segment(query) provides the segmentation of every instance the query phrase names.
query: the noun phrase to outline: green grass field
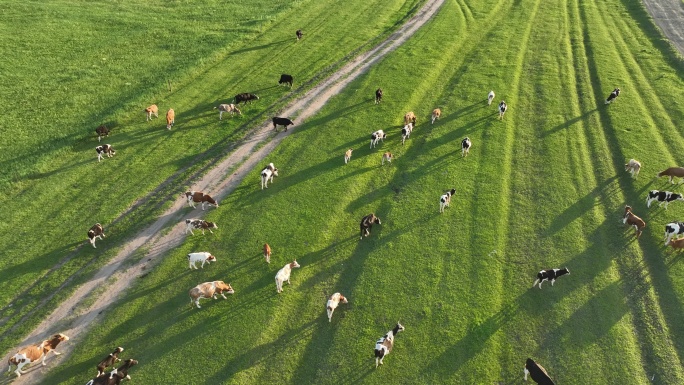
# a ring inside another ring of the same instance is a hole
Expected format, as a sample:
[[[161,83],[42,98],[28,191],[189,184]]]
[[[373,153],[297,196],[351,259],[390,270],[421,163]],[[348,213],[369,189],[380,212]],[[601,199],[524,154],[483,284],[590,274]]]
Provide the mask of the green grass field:
[[[260,191],[257,169],[206,218],[222,226],[214,235],[195,235],[167,256],[157,269],[138,282],[88,335],[64,364],[53,370],[47,384],[84,384],[94,373],[96,363],[116,346],[125,346],[124,357],[141,361],[130,373],[136,383],[220,384],[227,383],[393,383],[520,384],[526,357],[539,361],[559,384],[682,384],[684,377],[680,355],[684,350],[682,258],[662,247],[663,225],[684,215],[684,205],[674,201],[667,210],[644,205],[648,189],[682,189],[653,178],[658,170],[683,163],[681,120],[684,110],[678,91],[684,84],[682,60],[657,32],[639,1],[447,0],[437,16],[407,43],[357,80],[283,142],[264,162],[274,162],[280,173],[268,190]],[[177,148],[192,138],[195,153],[219,140],[230,141],[242,128],[230,121],[234,134],[199,134],[215,127],[215,114],[208,112],[222,88],[190,80],[174,94],[188,103],[193,95],[204,95],[206,108],[196,110],[208,124],[184,131],[182,118],[170,135],[160,127],[142,126],[142,114],[122,113],[127,123],[115,137],[137,151],[173,140]],[[12,205],[33,216],[24,185],[85,176],[82,170],[63,171],[64,163],[44,176],[13,181]],[[212,280],[229,281],[237,292],[226,300],[204,300],[200,309],[191,308],[187,291],[197,283]],[[114,176],[126,167],[149,176],[137,181],[143,191],[154,188],[153,168],[145,158],[118,156],[97,166]],[[382,368],[374,370],[373,344],[399,320],[405,327]],[[571,274],[540,290],[530,288],[539,269],[569,267]],[[623,227],[621,217],[626,203],[649,224],[640,240]],[[300,265],[282,294],[276,294],[273,276],[284,264],[296,258]],[[210,250],[219,261],[199,271],[188,271],[185,253]],[[366,240],[358,240],[358,220],[372,211],[383,220]],[[418,125],[403,147],[400,142],[401,116],[410,109],[418,115]],[[59,198],[49,213],[76,213],[94,203]],[[337,309],[331,323],[326,322],[326,298],[338,290],[351,300]],[[84,134],[72,156],[93,167],[92,140]],[[503,122],[485,102],[490,88],[510,106]],[[453,186],[457,192],[445,214],[438,214],[438,197]],[[638,180],[632,180],[622,167],[632,157],[644,165]],[[367,148],[371,131],[385,129],[389,137],[375,149]],[[112,219],[131,201],[119,196],[107,202]],[[460,142],[466,135],[474,142],[469,158],[460,157]],[[265,241],[273,247],[272,264],[266,265],[259,250]],[[182,169],[192,158],[187,154],[168,167],[167,175]],[[262,36],[269,41],[278,40],[280,17]],[[623,90],[617,101],[608,107],[602,102],[615,86]],[[78,229],[89,227],[90,218],[79,218],[71,242],[81,241]],[[385,90],[385,102],[375,107],[371,96],[379,85]],[[3,239],[11,246],[22,233],[8,228]],[[397,157],[390,165],[380,166],[381,154],[389,150]],[[442,108],[442,119],[430,126],[429,113],[435,107]],[[397,19],[408,7],[397,4],[386,20]],[[48,269],[66,250],[56,249],[45,264]],[[40,234],[37,242],[54,245],[54,234]],[[353,147],[351,163],[344,166],[343,153]],[[82,187],[96,185],[97,175],[92,173]],[[275,88],[271,103],[288,92]],[[154,208],[136,211],[143,220]]]

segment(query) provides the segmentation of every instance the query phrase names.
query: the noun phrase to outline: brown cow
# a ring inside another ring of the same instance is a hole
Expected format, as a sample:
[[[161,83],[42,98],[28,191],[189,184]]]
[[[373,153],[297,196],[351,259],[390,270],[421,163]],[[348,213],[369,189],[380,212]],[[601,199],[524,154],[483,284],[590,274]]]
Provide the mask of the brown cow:
[[[146,121],[152,120],[151,119],[152,115],[153,115],[158,118],[158,108],[156,104],[153,104],[145,109],[144,112],[145,112],[147,117]]]
[[[185,196],[190,207],[195,208],[197,207],[193,204],[202,202],[202,210],[206,209],[205,208],[205,203],[213,206],[218,208],[218,203],[210,196],[201,192],[191,191],[187,191],[189,192],[185,192]]]
[[[270,258],[272,253],[271,248],[268,244],[269,243],[265,243],[263,249],[264,256],[267,263],[270,263]]]
[[[675,177],[677,177],[684,178],[684,167],[670,167],[665,170],[658,173],[657,175],[658,179],[659,177],[668,176],[671,184],[674,184],[673,179]],[[682,181],[679,182],[682,183]]]
[[[175,113],[173,109],[169,109],[166,115],[167,125],[167,129],[170,130],[174,124],[175,120]]]
[[[230,284],[227,284],[222,281],[215,281],[211,282],[206,282],[198,285],[189,291],[189,295],[191,299],[191,306],[193,303],[198,307],[196,308],[201,308],[199,304],[199,298],[210,298],[217,299],[216,295],[219,294],[225,299],[228,299],[223,293],[233,294],[234,291]]]
[[[680,250],[684,249],[684,238],[681,238],[677,239],[673,239],[669,241],[669,245],[671,246],[673,250],[682,251]]]
[[[100,142],[102,137],[108,137],[110,130],[104,125],[100,125],[102,126],[97,127],[95,131],[98,135],[98,142]]]
[[[100,362],[97,366],[98,374],[97,372],[97,377],[103,375],[106,368],[115,365],[115,363],[121,361],[119,354],[125,350],[121,347],[117,347],[115,350],[102,360]]]
[[[632,208],[629,206],[625,206],[625,213],[623,219],[623,223],[634,227],[636,232],[637,239],[639,238],[643,230],[646,226],[645,222],[639,217],[632,213]]]
[[[404,125],[406,125],[410,123],[416,124],[416,115],[411,111],[410,111],[406,113],[404,117]]]
[[[121,366],[108,373],[109,375],[100,376],[96,377],[87,383],[85,385],[119,385],[124,379],[131,380],[131,378],[128,372],[131,368],[133,366],[138,364],[138,361],[133,359],[126,359]]]
[[[94,224],[89,230],[87,234],[88,237],[90,242],[94,248],[96,248],[95,243],[96,239],[101,239],[105,237],[105,236],[102,225],[98,223]]]
[[[61,355],[55,350],[61,341],[65,341],[69,340],[69,337],[61,333],[53,336],[49,339],[43,341],[38,345],[33,345],[23,348],[8,360],[9,367],[8,368],[8,373],[11,372],[12,365],[15,365],[17,368],[15,372],[19,378],[24,373],[21,369],[25,366],[42,358],[42,365],[46,366],[45,359],[50,351],[52,351],[57,355]]]

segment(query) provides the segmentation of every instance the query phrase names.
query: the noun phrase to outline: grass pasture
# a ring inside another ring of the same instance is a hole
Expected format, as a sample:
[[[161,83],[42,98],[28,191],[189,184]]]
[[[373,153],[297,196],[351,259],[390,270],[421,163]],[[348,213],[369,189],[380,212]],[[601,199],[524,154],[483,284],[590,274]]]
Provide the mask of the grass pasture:
[[[0,3],[0,30],[6,38],[1,42],[3,85],[0,96],[5,111],[0,118],[0,183],[5,191],[0,200],[7,211],[0,223],[0,247],[7,258],[0,258],[0,352],[14,346],[39,320],[117,251],[118,247],[191,187],[196,176],[231,151],[231,146],[252,128],[272,116],[293,96],[311,87],[313,80],[334,70],[347,55],[390,33],[397,23],[413,13],[420,1],[384,1],[378,12],[357,12],[374,7],[379,2],[351,1],[334,13],[329,13],[329,1],[218,1],[158,2],[130,0],[117,2],[67,1],[36,2],[12,1]],[[256,92],[262,99],[243,108],[244,117],[219,121],[215,106],[241,92]],[[116,157],[96,163],[94,129],[105,122],[114,132],[101,143],[111,143],[117,151]],[[85,241],[86,230],[96,222],[102,223],[108,238],[93,249]],[[154,102],[160,107],[160,119],[147,123],[142,109]],[[166,130],[163,116],[169,107],[176,110],[176,124],[171,132]],[[276,84],[283,71],[296,76],[293,90]],[[294,31],[300,27],[305,33],[304,40],[296,44]]]
[[[220,384],[225,383],[395,383],[520,384],[524,359],[530,356],[543,364],[558,384],[679,384],[684,382],[681,355],[684,348],[682,258],[662,247],[662,225],[684,215],[684,206],[675,201],[668,210],[644,205],[648,189],[682,189],[652,178],[658,170],[683,162],[680,120],[684,111],[678,91],[684,85],[682,61],[656,33],[639,1],[480,0],[446,2],[437,16],[407,43],[353,83],[287,139],[268,157],[281,171],[267,191],[258,189],[258,169],[207,218],[224,224],[215,235],[193,236],[126,294],[45,383],[84,383],[92,374],[96,362],[114,346],[125,346],[126,355],[142,362],[131,374],[138,383]],[[226,300],[203,301],[201,311],[190,307],[187,291],[197,283],[217,279],[229,281],[237,292]],[[407,327],[381,369],[373,369],[372,349],[375,341],[399,320]],[[629,204],[649,225],[639,241],[620,223],[624,204]],[[572,273],[539,290],[529,286],[540,268],[567,267]],[[214,252],[219,261],[198,272],[187,270],[184,254],[201,250]],[[282,294],[275,294],[273,278],[278,269],[296,257],[300,265]],[[325,298],[338,290],[350,298],[350,304],[339,306],[331,323],[325,322]],[[383,220],[366,240],[358,240],[358,220],[373,211]],[[404,147],[400,143],[401,116],[412,109],[420,121]],[[490,88],[510,106],[503,121],[496,121],[495,108],[484,101]],[[438,214],[438,196],[453,186],[458,190],[445,214]],[[638,180],[631,180],[622,165],[632,157],[644,165]],[[371,131],[384,128],[390,136],[374,150],[367,148]],[[474,142],[470,157],[462,160],[458,143],[466,135]],[[624,91],[616,103],[606,107],[602,102],[616,85]],[[259,251],[265,241],[273,247],[272,264],[265,264]],[[369,101],[378,85],[385,90],[385,101],[377,107]],[[397,158],[391,165],[380,166],[380,155],[391,150]],[[429,115],[434,106],[443,109],[442,119],[430,126]],[[349,165],[342,164],[345,149],[355,149]]]

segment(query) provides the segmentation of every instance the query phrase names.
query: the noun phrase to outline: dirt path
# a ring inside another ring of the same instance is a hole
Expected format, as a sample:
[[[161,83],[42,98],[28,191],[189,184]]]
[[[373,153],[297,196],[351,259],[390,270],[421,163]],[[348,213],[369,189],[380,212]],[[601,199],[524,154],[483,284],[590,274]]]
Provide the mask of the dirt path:
[[[684,2],[681,0],[643,0],[644,5],[656,23],[660,28],[665,36],[673,43],[682,56],[684,56]]]
[[[46,366],[34,365],[12,384],[31,384],[39,382],[50,368],[64,361],[88,330],[89,325],[98,320],[100,314],[119,298],[126,288],[132,285],[133,281],[150,269],[171,249],[181,244],[185,238],[185,218],[202,218],[202,210],[196,210],[184,216],[181,210],[186,203],[180,199],[153,223],[128,241],[114,258],[97,272],[90,281],[82,285],[23,340],[20,346],[38,343],[52,334],[62,331],[72,339],[60,346],[61,356],[50,355]],[[436,14],[444,0],[428,0],[418,13],[384,41],[369,51],[356,57],[335,73],[285,108],[281,116],[297,117],[297,122],[302,122],[319,111],[328,100],[380,59],[403,43]],[[270,152],[287,136],[296,131],[296,127],[268,141],[273,132],[270,121],[265,123],[237,146],[234,152],[195,183],[193,189],[201,191],[208,191],[221,200],[239,185],[247,173],[263,161]],[[142,261],[122,270],[123,263],[144,245],[149,249]],[[95,290],[104,284],[106,279],[108,288],[106,292],[97,294]],[[14,353],[3,358],[5,363]],[[264,146],[255,151],[260,144],[267,141]],[[169,229],[169,223],[175,224]]]

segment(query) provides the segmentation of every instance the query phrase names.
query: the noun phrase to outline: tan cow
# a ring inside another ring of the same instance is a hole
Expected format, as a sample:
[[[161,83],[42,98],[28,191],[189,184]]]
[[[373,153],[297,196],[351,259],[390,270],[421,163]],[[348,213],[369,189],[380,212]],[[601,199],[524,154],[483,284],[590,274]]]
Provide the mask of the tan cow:
[[[175,113],[173,109],[169,109],[167,112],[166,116],[167,124],[167,129],[170,130],[174,124],[175,120]]]
[[[265,243],[263,249],[264,256],[267,263],[270,263],[270,259],[272,252],[271,248],[268,243]]]
[[[11,372],[12,365],[14,365],[18,368],[15,371],[18,377],[26,373],[21,370],[24,366],[42,359],[42,365],[46,366],[45,359],[50,351],[52,351],[57,355],[61,355],[55,350],[61,341],[65,341],[69,340],[69,337],[61,333],[55,335],[48,339],[43,341],[38,345],[33,345],[23,348],[8,360],[9,367],[8,368],[8,373]]]
[[[409,123],[413,123],[415,127],[416,121],[416,115],[412,112],[414,111],[410,111],[406,113],[404,117],[404,125],[406,125]]]
[[[435,121],[441,117],[441,109],[437,108],[433,110],[432,115],[432,120],[431,124],[434,124]]]
[[[669,244],[672,248],[673,250],[682,251],[680,250],[684,249],[684,238],[680,238],[678,239],[674,239],[670,240]]]
[[[393,154],[390,152],[385,152],[382,157],[382,165],[384,165],[385,161],[388,161],[390,164],[393,158]]]
[[[189,295],[191,299],[191,304],[195,304],[197,308],[201,308],[199,304],[199,298],[210,298],[217,299],[216,295],[219,294],[225,299],[227,299],[223,292],[233,295],[234,291],[230,284],[227,284],[222,281],[214,281],[212,282],[206,282],[198,285],[189,291]]]
[[[151,119],[152,115],[153,115],[158,118],[158,108],[156,104],[153,104],[145,109],[144,112],[145,112],[147,117],[146,121],[152,120]]]

